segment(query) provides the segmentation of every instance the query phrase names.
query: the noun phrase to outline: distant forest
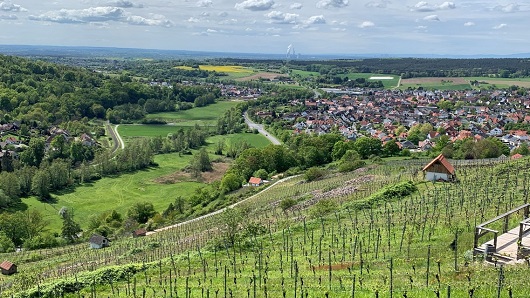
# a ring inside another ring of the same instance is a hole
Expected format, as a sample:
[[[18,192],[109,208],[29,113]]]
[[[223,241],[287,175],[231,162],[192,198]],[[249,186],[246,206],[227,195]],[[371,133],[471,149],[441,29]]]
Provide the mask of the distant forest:
[[[478,59],[436,59],[414,58],[397,58],[393,59],[388,58],[384,59],[342,60],[310,61],[305,61],[293,60],[289,61],[273,60],[224,59],[227,62],[241,64],[253,64],[284,65],[295,69],[318,72],[323,75],[328,74],[336,74],[352,72],[365,73],[379,73],[399,75],[403,78],[422,77],[473,77],[484,76],[508,78],[518,78],[530,76],[530,59],[516,58],[510,58],[496,59],[492,58]]]

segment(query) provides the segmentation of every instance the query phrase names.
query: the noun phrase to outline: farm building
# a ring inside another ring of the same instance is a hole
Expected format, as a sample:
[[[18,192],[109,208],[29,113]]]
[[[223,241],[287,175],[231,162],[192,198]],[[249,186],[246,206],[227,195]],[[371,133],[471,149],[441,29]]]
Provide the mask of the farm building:
[[[145,228],[142,228],[138,229],[132,232],[133,237],[137,237],[146,236],[147,230]]]
[[[16,273],[17,271],[17,266],[14,264],[8,261],[3,261],[0,265],[0,269],[2,274],[6,275],[10,275]]]
[[[255,177],[251,177],[249,180],[249,185],[252,186],[259,186],[263,184],[263,180],[261,178]]]
[[[440,154],[428,164],[423,168],[424,175],[426,180],[433,181],[437,181],[441,180],[446,181],[455,181],[456,179],[455,170],[453,166],[449,162],[442,154]]]
[[[109,245],[109,240],[105,237],[100,235],[94,234],[89,240],[90,248],[97,249],[99,249],[110,246]]]

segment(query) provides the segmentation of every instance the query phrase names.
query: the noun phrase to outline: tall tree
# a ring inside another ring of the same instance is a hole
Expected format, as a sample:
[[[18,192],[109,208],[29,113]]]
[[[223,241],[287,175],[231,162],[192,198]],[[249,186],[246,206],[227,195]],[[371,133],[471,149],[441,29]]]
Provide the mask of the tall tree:
[[[79,237],[79,235],[82,231],[81,227],[80,226],[74,219],[74,214],[73,210],[67,209],[66,207],[62,207],[60,213],[62,217],[63,223],[61,233],[64,238],[69,242],[72,243],[76,241]]]
[[[29,143],[29,147],[21,153],[20,158],[22,162],[26,165],[39,167],[44,157],[45,151],[45,143],[44,139],[40,138],[32,138]]]

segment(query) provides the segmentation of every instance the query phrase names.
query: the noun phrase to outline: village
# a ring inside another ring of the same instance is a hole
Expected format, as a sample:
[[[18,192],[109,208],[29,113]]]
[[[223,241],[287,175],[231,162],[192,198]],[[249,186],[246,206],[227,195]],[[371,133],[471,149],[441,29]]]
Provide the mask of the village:
[[[530,124],[530,117],[526,112],[530,105],[530,96],[520,94],[515,91],[435,91],[413,90],[363,90],[362,94],[328,94],[328,98],[305,100],[294,100],[289,103],[295,107],[303,107],[302,112],[294,112],[279,114],[271,121],[284,121],[292,124],[293,133],[326,134],[336,130],[348,139],[353,140],[363,135],[378,138],[384,143],[395,139],[400,148],[418,152],[430,150],[441,135],[447,135],[451,142],[468,138],[478,140],[490,137],[497,137],[512,150],[529,140],[526,129],[510,129],[510,127],[525,127]],[[408,132],[414,126],[427,123],[432,125],[432,130],[417,142],[411,141]],[[265,120],[273,115],[272,110],[260,110],[255,113],[256,118]]]

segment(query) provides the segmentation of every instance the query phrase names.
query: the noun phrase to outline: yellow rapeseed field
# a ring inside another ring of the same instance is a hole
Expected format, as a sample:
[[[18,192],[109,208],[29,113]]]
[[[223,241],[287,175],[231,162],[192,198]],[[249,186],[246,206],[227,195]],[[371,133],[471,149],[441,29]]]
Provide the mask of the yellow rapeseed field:
[[[208,71],[213,71],[227,73],[251,73],[252,71],[251,69],[240,66],[232,65],[217,66],[215,65],[199,65],[199,69],[201,70]],[[187,70],[193,70],[193,68],[188,66],[177,66],[176,68]]]

